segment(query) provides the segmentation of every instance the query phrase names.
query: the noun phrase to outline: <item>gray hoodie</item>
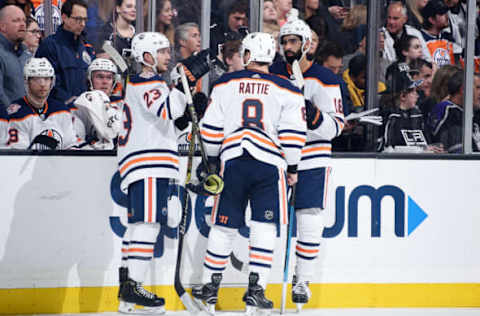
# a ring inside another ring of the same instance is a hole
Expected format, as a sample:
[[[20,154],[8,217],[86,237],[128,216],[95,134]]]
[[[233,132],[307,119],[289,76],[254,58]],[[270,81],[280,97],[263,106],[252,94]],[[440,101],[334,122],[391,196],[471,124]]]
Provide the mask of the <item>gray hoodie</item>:
[[[14,45],[1,34],[0,35],[0,103],[7,107],[13,101],[24,96],[25,95],[25,91],[23,75],[23,68],[28,58],[27,49],[23,44],[20,44],[17,50],[14,49]]]

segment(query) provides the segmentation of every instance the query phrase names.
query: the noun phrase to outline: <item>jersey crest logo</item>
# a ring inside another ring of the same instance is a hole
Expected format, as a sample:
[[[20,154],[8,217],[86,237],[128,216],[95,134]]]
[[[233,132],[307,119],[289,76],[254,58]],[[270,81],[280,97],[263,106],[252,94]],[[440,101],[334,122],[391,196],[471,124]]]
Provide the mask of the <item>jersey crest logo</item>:
[[[14,103],[14,104],[9,105],[6,110],[9,115],[11,115],[17,112],[18,112],[18,111],[21,107],[21,105],[17,104]]]
[[[437,48],[434,53],[433,56],[433,61],[440,67],[445,66],[443,65],[451,64],[449,52],[447,49],[441,48]]]
[[[44,135],[50,137],[54,139],[58,142],[56,149],[60,149],[63,148],[63,139],[61,135],[57,130],[53,129],[47,129],[42,131],[39,135]],[[39,143],[33,145],[31,149],[36,150],[47,150],[52,149],[47,146],[43,144]]]

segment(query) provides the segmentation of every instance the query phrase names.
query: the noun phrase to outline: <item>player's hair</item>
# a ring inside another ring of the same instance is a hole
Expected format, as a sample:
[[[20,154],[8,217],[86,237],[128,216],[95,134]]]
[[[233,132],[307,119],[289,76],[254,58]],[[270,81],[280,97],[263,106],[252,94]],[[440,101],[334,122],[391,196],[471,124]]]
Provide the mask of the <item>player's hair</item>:
[[[327,60],[329,56],[333,56],[337,58],[343,58],[344,54],[344,51],[342,47],[336,43],[331,41],[328,41],[324,43],[324,44],[321,48],[318,55],[317,60],[318,63],[321,64]]]
[[[62,5],[61,9],[61,13],[62,15],[64,14],[68,17],[70,17],[72,13],[73,7],[74,5],[78,5],[83,7],[86,9],[88,9],[87,3],[83,0],[68,0]]]
[[[360,54],[355,56],[350,60],[349,65],[349,74],[354,77],[356,77],[361,74],[361,73],[366,71],[367,59],[366,55]]]

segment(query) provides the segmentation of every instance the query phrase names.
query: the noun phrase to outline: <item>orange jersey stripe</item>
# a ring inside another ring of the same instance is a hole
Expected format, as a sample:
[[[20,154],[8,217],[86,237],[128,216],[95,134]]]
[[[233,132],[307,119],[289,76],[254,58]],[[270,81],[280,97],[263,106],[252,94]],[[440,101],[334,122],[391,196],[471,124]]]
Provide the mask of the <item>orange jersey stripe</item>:
[[[153,249],[149,249],[135,248],[131,248],[126,251],[131,252],[136,252],[149,253],[153,253]]]
[[[255,259],[257,259],[269,261],[273,261],[273,259],[274,258],[265,256],[250,254],[250,258]]]
[[[318,253],[319,251],[318,249],[314,250],[310,250],[302,248],[301,247],[297,245],[296,248],[298,250],[302,252],[314,254],[312,253]]]
[[[327,146],[324,146],[320,147],[315,147],[311,148],[303,149],[301,153],[303,153],[301,154],[313,152],[320,151],[331,151],[331,147]]]
[[[128,168],[132,165],[138,163],[149,161],[169,161],[174,163],[177,164],[179,163],[179,160],[174,158],[168,157],[145,157],[143,158],[139,158],[132,160],[124,165],[121,169],[120,167],[120,173],[122,173]]]
[[[201,131],[201,135],[208,136],[206,137],[219,138],[223,138],[224,136],[224,134],[222,133],[210,133],[203,130]]]
[[[219,265],[224,265],[228,263],[228,260],[217,261],[209,258],[210,257],[205,257],[205,260],[211,263]]]
[[[293,136],[281,136],[280,135],[279,140],[286,141],[294,141],[305,142],[306,140],[306,138],[299,137]]]
[[[277,146],[272,142],[258,136],[248,131],[244,131],[239,135],[228,138],[224,140],[224,144],[243,138],[246,134],[247,135],[267,145],[268,145],[277,149]]]

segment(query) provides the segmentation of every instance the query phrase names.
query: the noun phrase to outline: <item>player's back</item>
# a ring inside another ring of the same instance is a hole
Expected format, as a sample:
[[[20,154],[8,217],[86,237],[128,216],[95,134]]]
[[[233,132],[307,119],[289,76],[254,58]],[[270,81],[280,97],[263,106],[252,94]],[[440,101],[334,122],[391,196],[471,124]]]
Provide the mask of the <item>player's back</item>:
[[[283,156],[286,149],[284,145],[301,146],[305,133],[304,127],[305,123],[302,118],[303,97],[299,89],[295,87],[287,80],[271,74],[246,70],[225,74],[216,83],[212,91],[210,105],[205,116],[203,126],[206,131],[207,142],[214,139],[208,139],[209,127],[215,132],[215,126],[222,126],[224,138],[222,144],[221,154],[223,161],[228,160],[242,155],[244,149],[258,160],[284,168],[286,167]],[[291,142],[287,144],[281,140]]]

